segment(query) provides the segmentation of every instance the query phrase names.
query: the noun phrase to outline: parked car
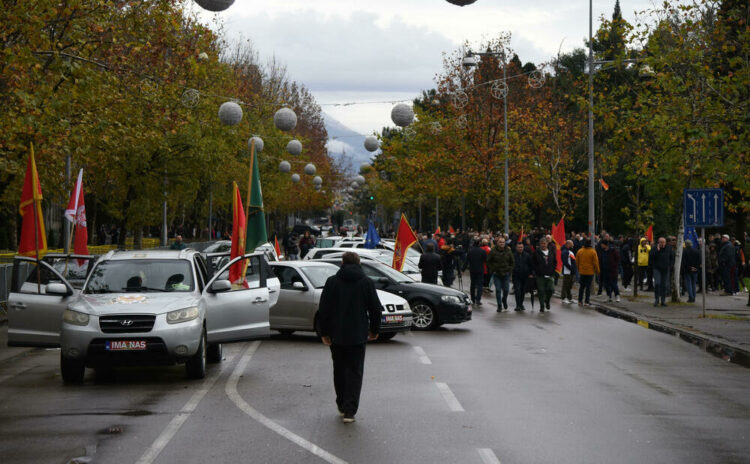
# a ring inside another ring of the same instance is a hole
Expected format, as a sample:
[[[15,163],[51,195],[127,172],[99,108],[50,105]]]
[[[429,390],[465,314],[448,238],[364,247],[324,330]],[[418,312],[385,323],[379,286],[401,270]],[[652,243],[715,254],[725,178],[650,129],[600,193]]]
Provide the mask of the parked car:
[[[361,261],[362,268],[366,275],[374,281],[376,288],[399,296],[407,300],[414,315],[414,323],[413,328],[417,330],[425,330],[434,329],[443,324],[462,323],[472,319],[472,310],[469,297],[463,292],[450,288],[432,284],[417,282],[398,271],[382,263],[366,259]],[[340,265],[342,259],[324,258],[319,261]]]
[[[269,295],[264,272],[265,260],[260,253],[248,254],[233,260],[212,277],[202,256],[194,250],[167,250],[112,251],[101,257],[91,269],[80,293],[49,263],[19,256],[14,261],[12,289],[9,300],[8,344],[12,346],[59,346],[62,377],[66,383],[82,383],[86,366],[105,371],[120,365],[168,365],[184,362],[188,378],[204,378],[207,362],[221,362],[223,343],[260,339],[269,336]],[[247,285],[233,284],[222,277],[230,265],[247,258]]]
[[[209,277],[212,277],[229,262],[231,251],[223,251],[225,252],[206,253],[202,253],[203,259],[204,257]],[[262,267],[261,272],[265,275],[266,283],[269,293],[269,307],[272,308],[278,301],[280,286],[280,282],[267,265]],[[262,253],[266,263],[278,261],[276,257],[275,249],[268,242],[264,245],[258,246],[255,251],[257,253]],[[228,279],[228,270],[225,270],[220,279]],[[268,246],[271,247],[270,251]]]
[[[388,266],[392,266],[394,253],[387,250],[367,249],[356,248],[347,251],[352,251],[358,254],[361,259],[368,259],[383,263]],[[421,271],[418,266],[407,259],[404,262],[403,268],[401,270],[402,273],[416,281],[421,281]],[[340,259],[345,251],[337,251],[326,255],[323,257],[330,259]],[[442,275],[441,270],[438,275]]]
[[[327,279],[338,272],[338,267],[330,263],[307,261],[272,262],[270,266],[281,282],[281,288],[279,300],[276,306],[271,309],[270,316],[271,329],[284,334],[290,334],[296,331],[317,331],[317,313],[321,293]],[[379,339],[389,340],[398,333],[410,330],[412,325],[412,312],[407,301],[400,297],[377,289],[378,296],[383,307],[383,312]]]

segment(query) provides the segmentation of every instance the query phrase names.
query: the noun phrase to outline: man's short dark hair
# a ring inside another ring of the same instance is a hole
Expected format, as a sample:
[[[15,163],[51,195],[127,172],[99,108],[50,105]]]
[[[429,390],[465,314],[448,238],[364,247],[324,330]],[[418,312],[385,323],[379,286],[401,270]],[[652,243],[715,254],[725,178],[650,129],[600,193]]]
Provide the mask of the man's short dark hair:
[[[425,245],[426,252],[433,252],[434,250],[434,245],[430,243],[429,243]]]
[[[360,264],[360,258],[358,254],[354,252],[348,251],[342,255],[342,264]]]
[[[586,247],[591,247],[591,240],[589,238],[585,238],[587,239],[584,239],[583,246]]]

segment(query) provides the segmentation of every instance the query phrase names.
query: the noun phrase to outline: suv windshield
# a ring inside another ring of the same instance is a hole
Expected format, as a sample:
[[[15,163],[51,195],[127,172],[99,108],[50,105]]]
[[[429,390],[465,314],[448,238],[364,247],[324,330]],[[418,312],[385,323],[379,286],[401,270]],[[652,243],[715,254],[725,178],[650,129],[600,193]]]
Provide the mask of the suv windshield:
[[[99,263],[93,271],[84,291],[85,294],[135,292],[141,293],[152,292],[191,292],[194,288],[194,282],[190,262],[186,260],[155,260],[135,259],[133,260],[110,260]]]

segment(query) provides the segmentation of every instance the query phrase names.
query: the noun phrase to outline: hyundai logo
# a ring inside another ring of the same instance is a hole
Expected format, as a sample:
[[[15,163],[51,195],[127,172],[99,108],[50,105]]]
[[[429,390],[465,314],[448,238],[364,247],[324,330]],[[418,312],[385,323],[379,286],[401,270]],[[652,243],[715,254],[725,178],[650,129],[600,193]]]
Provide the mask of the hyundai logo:
[[[120,323],[121,326],[126,327],[133,325],[134,321],[132,320],[121,320]]]

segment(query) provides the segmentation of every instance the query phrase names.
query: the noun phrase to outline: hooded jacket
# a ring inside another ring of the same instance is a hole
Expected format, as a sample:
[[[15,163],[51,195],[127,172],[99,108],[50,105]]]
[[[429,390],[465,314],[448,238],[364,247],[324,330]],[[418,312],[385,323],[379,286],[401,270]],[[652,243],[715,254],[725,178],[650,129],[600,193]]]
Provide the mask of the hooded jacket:
[[[318,313],[318,327],[321,336],[327,336],[331,338],[333,344],[342,345],[354,345],[367,343],[368,331],[374,334],[379,333],[382,311],[382,307],[372,280],[366,277],[359,264],[343,264],[336,274],[328,278],[321,294]]]

